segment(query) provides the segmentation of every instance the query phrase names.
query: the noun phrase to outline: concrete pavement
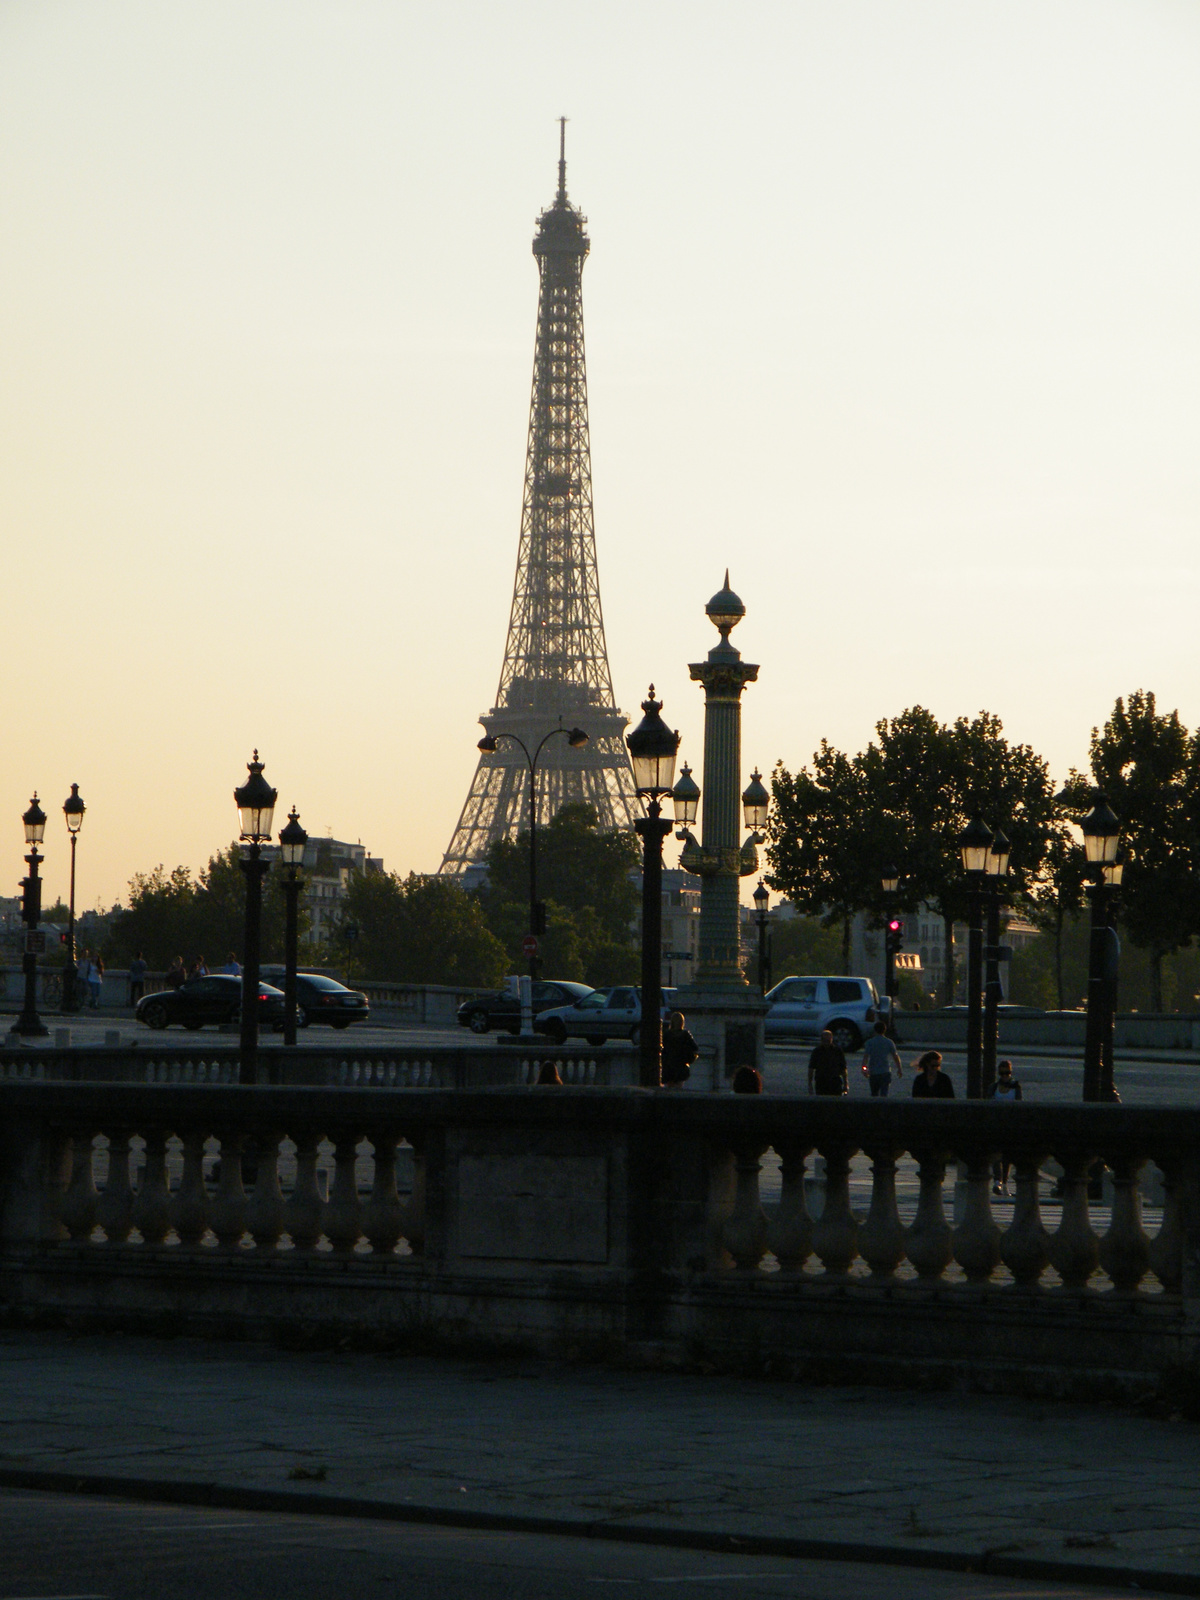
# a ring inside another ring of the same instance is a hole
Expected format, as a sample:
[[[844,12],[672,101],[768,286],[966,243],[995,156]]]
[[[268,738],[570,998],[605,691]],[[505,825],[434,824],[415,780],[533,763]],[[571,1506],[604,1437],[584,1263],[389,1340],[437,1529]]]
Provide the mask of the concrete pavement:
[[[948,1393],[909,1393],[860,1388],[811,1388],[706,1375],[605,1369],[513,1360],[478,1363],[392,1355],[286,1352],[246,1345],[8,1331],[0,1336],[0,1487],[75,1489],[275,1510],[292,1508],[730,1549],[889,1562],[1200,1593],[1200,1497],[1196,1492],[1197,1424],[1131,1412]]]

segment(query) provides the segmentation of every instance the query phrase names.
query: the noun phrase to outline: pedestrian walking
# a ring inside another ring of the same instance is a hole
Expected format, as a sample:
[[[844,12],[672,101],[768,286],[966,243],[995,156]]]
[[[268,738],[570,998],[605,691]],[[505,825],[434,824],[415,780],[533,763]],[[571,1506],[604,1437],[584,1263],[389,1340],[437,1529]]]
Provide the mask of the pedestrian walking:
[[[841,1096],[848,1094],[848,1070],[844,1051],[835,1044],[831,1030],[823,1030],[818,1044],[810,1054],[808,1069],[808,1091],[810,1095]]]
[[[1021,1084],[1013,1075],[1013,1065],[1010,1059],[1004,1059],[997,1064],[997,1079],[988,1092],[988,1097],[1001,1103],[1014,1104],[1023,1098]],[[1011,1164],[1008,1160],[1001,1159],[993,1163],[993,1194],[1008,1195],[1008,1180]]]
[[[667,1029],[663,1035],[661,1057],[663,1086],[669,1088],[679,1088],[690,1076],[691,1067],[698,1055],[698,1047],[693,1036],[686,1027],[686,1019],[683,1013],[675,1011],[669,1014]]]
[[[928,1051],[921,1056],[916,1064],[912,1093],[912,1098],[955,1098],[953,1084],[948,1075],[941,1070],[942,1057],[939,1051]]]
[[[242,968],[236,957],[236,953],[230,952],[228,960],[222,970],[223,974],[238,977],[242,976]]]
[[[102,958],[98,953],[91,964],[88,976],[88,983],[91,1009],[95,1010],[100,1009],[103,980],[105,969]]]
[[[145,979],[148,968],[143,952],[139,950],[131,961],[128,969],[129,991],[129,1006],[134,1007],[145,994]]]
[[[168,988],[176,990],[187,980],[182,955],[177,955],[172,961],[165,974],[165,982]]]
[[[865,1042],[862,1063],[862,1073],[867,1076],[872,1097],[887,1097],[893,1072],[898,1079],[903,1076],[902,1064],[894,1043],[887,1035],[885,1022],[881,1020],[875,1023],[873,1032]]]
[[[81,1009],[90,1005],[90,979],[93,962],[91,950],[86,948],[78,963],[75,984]]]

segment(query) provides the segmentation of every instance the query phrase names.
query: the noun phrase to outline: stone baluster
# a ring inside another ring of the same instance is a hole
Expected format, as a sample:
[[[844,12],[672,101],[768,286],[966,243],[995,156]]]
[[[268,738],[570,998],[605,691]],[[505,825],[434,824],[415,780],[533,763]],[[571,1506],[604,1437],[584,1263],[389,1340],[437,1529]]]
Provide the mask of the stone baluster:
[[[1163,1182],[1164,1199],[1161,1224],[1149,1245],[1149,1265],[1165,1291],[1175,1293],[1179,1291],[1182,1280],[1184,1234],[1178,1169],[1174,1162],[1159,1161]]]
[[[1043,1223],[1040,1210],[1039,1187],[1043,1151],[1021,1151],[1014,1160],[1015,1194],[1013,1220],[1001,1239],[1001,1259],[1011,1272],[1017,1284],[1029,1288],[1035,1287],[1049,1261],[1049,1237]]]
[[[783,1272],[800,1272],[812,1253],[813,1221],[807,1209],[804,1186],[807,1159],[811,1146],[794,1140],[777,1140],[773,1142],[781,1162],[781,1196],[777,1212],[768,1222],[767,1247],[775,1256]]]
[[[1123,1153],[1114,1155],[1110,1161],[1113,1189],[1110,1227],[1099,1243],[1099,1262],[1119,1293],[1134,1293],[1150,1266],[1150,1243],[1142,1224],[1142,1203],[1138,1178],[1143,1162],[1141,1158]]]
[[[255,1241],[256,1249],[260,1251],[274,1251],[284,1230],[284,1203],[279,1181],[279,1151],[282,1135],[278,1130],[270,1130],[257,1137],[257,1170],[253,1189],[246,1211],[246,1227]]]
[[[991,1204],[991,1169],[993,1152],[985,1148],[976,1147],[962,1152],[966,1165],[966,1189],[961,1223],[953,1232],[954,1257],[970,1282],[980,1283],[988,1281],[1001,1259],[1001,1234],[993,1218]]]
[[[140,1185],[132,1209],[132,1224],[140,1233],[145,1245],[161,1245],[172,1225],[170,1188],[167,1167],[167,1132],[160,1129],[151,1131],[145,1135],[145,1164]]]
[[[822,1262],[827,1275],[844,1276],[858,1254],[858,1225],[850,1206],[849,1188],[850,1160],[855,1151],[854,1145],[832,1145],[820,1147],[825,1163],[825,1199],[823,1209],[813,1228],[813,1250]]]
[[[905,1234],[899,1215],[896,1196],[896,1169],[898,1150],[890,1144],[877,1144],[869,1147],[866,1152],[871,1160],[873,1177],[871,1201],[867,1218],[858,1230],[858,1248],[870,1267],[872,1277],[885,1279],[893,1276],[896,1268],[905,1257]]]
[[[65,1241],[69,1235],[62,1216],[70,1181],[73,1155],[71,1138],[64,1130],[48,1129],[43,1135],[43,1175],[40,1238],[47,1242]]]
[[[362,1235],[362,1206],[358,1198],[356,1168],[358,1133],[341,1132],[335,1140],[335,1172],[329,1200],[324,1210],[322,1228],[337,1253],[350,1253]]]
[[[742,1271],[757,1270],[766,1251],[767,1221],[759,1196],[759,1178],[761,1158],[767,1146],[759,1141],[739,1141],[734,1150],[736,1181],[734,1203],[722,1226],[721,1235],[722,1244],[732,1257],[736,1268]]]
[[[227,1129],[220,1134],[220,1174],[216,1191],[211,1201],[210,1225],[221,1247],[231,1251],[237,1251],[246,1230],[247,1197],[244,1189],[242,1167],[243,1135]]]
[[[301,1251],[315,1250],[321,1234],[322,1215],[326,1201],[319,1184],[317,1168],[320,1133],[312,1129],[303,1129],[293,1134],[296,1145],[296,1175],[293,1189],[284,1204],[284,1227],[295,1249]]]
[[[183,1165],[180,1185],[172,1203],[172,1222],[182,1245],[193,1248],[199,1246],[209,1226],[210,1207],[203,1169],[206,1137],[202,1130],[191,1129],[182,1136],[183,1150]]]
[[[95,1224],[98,1195],[94,1179],[94,1134],[77,1130],[72,1136],[72,1166],[70,1182],[60,1210],[60,1218],[72,1240],[86,1242],[90,1239]]]
[[[131,1232],[133,1196],[130,1183],[129,1160],[129,1132],[121,1130],[109,1132],[108,1172],[104,1189],[99,1195],[96,1208],[96,1220],[105,1232],[107,1243],[113,1245],[123,1243]]]
[[[403,1208],[402,1232],[414,1254],[421,1254],[424,1248],[426,1235],[426,1174],[425,1141],[423,1133],[419,1131],[411,1131],[406,1135],[413,1152],[413,1182],[409,1200]]]
[[[362,1211],[362,1231],[371,1244],[373,1253],[386,1256],[392,1254],[403,1230],[404,1210],[398,1194],[396,1182],[396,1151],[399,1135],[395,1129],[376,1130],[372,1140],[374,1155],[374,1181],[371,1194]]]
[[[1088,1209],[1088,1179],[1094,1156],[1073,1151],[1059,1157],[1064,1170],[1062,1180],[1062,1212],[1060,1226],[1050,1239],[1050,1260],[1067,1288],[1083,1288],[1099,1263],[1099,1241],[1091,1226]]]
[[[943,1150],[912,1151],[918,1163],[919,1193],[917,1210],[912,1224],[906,1232],[906,1253],[911,1264],[922,1280],[936,1280],[941,1276],[953,1258],[953,1242],[952,1231],[946,1219],[943,1202],[943,1186],[948,1156]]]

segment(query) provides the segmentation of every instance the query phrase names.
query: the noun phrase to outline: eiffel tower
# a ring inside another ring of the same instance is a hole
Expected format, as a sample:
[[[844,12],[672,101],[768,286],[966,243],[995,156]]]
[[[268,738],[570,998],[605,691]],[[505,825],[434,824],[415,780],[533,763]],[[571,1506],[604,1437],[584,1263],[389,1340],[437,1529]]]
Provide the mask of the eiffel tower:
[[[581,287],[583,265],[590,248],[585,217],[569,202],[566,190],[565,121],[561,120],[557,194],[551,207],[540,215],[532,248],[539,267],[540,288],[520,541],[505,655],[494,707],[479,719],[497,748],[484,750],[440,871],[456,877],[484,859],[492,843],[529,827],[528,767],[521,749],[506,734],[521,739],[531,754],[551,729],[581,727],[588,735],[587,745],[575,749],[562,736],[547,740],[537,767],[536,812],[538,827],[548,823],[565,803],[582,801],[595,809],[601,829],[630,828],[639,812],[623,732],[629,721],[615,706],[604,634],[595,549]]]

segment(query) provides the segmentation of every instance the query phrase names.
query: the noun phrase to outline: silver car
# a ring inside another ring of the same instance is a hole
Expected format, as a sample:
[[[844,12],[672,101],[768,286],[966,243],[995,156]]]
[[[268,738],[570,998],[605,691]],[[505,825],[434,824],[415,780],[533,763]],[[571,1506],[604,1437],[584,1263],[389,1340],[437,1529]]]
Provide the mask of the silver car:
[[[856,1050],[877,1019],[886,1016],[887,1002],[881,1002],[873,982],[865,977],[793,977],[784,979],[764,996],[771,1006],[764,1021],[766,1039],[815,1038],[826,1028],[832,1032],[835,1043],[844,1050]]]
[[[610,1039],[625,1039],[637,1045],[640,1038],[641,1006],[639,989],[631,986],[613,986],[594,990],[570,1005],[550,1009],[538,1014],[533,1027],[559,1045],[572,1036],[584,1037],[590,1045],[598,1046]],[[662,1017],[668,1014],[674,989],[663,989]]]

